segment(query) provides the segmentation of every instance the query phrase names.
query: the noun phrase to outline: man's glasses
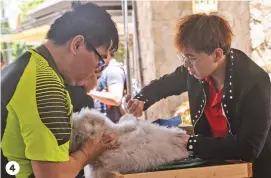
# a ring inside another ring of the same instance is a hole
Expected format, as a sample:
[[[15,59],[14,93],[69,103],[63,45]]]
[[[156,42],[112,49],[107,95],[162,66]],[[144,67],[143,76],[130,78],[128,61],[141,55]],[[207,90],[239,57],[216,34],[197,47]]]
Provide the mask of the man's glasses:
[[[95,73],[98,73],[102,71],[106,66],[104,59],[105,58],[107,57],[102,57],[102,56],[91,43],[86,43],[86,47],[90,50],[94,51],[95,55],[97,56],[99,61],[95,71]]]
[[[102,72],[107,66],[108,65],[104,63],[103,64],[100,60],[99,63],[95,70],[95,72],[96,74]]]
[[[87,50],[88,49],[94,51],[95,54],[98,58],[100,62],[101,60],[104,64],[104,59],[100,53],[98,52],[94,46],[95,45],[93,45],[90,43],[86,43]]]

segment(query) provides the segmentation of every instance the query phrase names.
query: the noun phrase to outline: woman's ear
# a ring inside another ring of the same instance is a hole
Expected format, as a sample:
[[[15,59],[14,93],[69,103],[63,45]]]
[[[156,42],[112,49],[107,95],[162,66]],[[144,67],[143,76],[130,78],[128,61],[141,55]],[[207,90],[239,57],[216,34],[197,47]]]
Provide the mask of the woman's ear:
[[[220,48],[216,48],[214,52],[215,58],[215,62],[218,62],[223,59],[224,53],[222,49]]]

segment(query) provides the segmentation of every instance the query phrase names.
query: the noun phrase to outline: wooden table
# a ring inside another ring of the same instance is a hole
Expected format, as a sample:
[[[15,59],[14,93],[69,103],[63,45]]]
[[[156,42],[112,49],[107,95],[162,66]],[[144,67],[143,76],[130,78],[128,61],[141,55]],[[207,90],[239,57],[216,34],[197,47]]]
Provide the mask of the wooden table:
[[[192,125],[190,124],[180,124],[178,127],[186,131],[188,135],[194,135],[194,129]]]
[[[239,163],[237,164],[222,165],[216,166],[201,167],[195,168],[180,169],[174,170],[161,171],[153,172],[149,172],[133,174],[127,174],[123,175],[118,173],[111,173],[106,177],[109,178],[247,178],[252,177],[252,167],[251,163]]]

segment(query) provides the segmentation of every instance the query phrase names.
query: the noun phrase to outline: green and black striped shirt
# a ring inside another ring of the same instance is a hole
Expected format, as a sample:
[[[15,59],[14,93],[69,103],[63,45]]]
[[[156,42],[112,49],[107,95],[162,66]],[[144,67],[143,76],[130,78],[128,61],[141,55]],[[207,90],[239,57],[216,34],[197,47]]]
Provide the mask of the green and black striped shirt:
[[[52,58],[48,50],[43,45],[34,50],[30,50],[24,54],[14,62],[1,71],[1,126],[2,132],[1,136],[2,166],[2,175],[4,174],[6,161],[14,161],[19,162],[20,170],[16,177],[25,178],[33,174],[31,164],[31,160],[49,161],[56,162],[69,161],[69,144],[71,129],[70,116],[72,112],[72,106],[69,94],[66,89],[62,78],[59,74]]]

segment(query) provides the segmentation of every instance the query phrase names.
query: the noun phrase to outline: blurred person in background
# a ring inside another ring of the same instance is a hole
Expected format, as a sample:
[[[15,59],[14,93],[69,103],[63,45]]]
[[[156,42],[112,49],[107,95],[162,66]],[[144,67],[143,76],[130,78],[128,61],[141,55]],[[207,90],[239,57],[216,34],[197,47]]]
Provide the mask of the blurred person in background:
[[[103,60],[105,60],[105,69],[102,71],[100,76],[98,80],[96,90],[91,90],[88,94],[94,98],[95,99],[94,103],[96,109],[110,118],[114,123],[118,122],[121,116],[122,116],[121,109],[120,105],[121,105],[125,90],[126,86],[126,76],[125,71],[122,65],[113,58],[113,53],[108,53],[107,58]]]

